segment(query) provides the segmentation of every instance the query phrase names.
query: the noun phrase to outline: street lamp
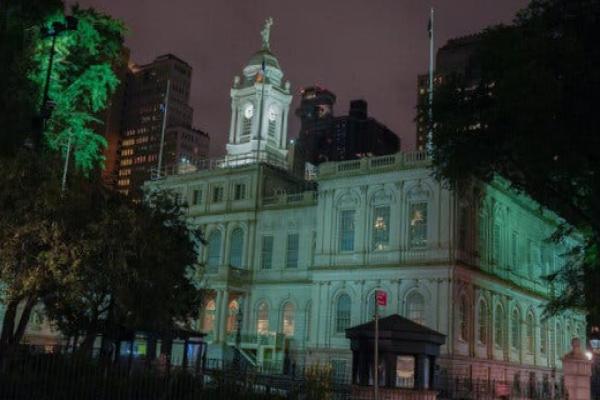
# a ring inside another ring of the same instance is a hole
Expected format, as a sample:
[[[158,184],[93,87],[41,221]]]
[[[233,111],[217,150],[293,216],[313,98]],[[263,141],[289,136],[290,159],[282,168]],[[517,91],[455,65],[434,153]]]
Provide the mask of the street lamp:
[[[38,117],[38,123],[34,132],[34,137],[29,139],[25,142],[26,147],[33,148],[39,144],[43,135],[47,121],[50,117],[55,104],[49,97],[49,89],[52,70],[54,59],[56,43],[56,38],[61,34],[68,31],[73,31],[77,29],[78,23],[77,17],[69,16],[65,16],[65,22],[53,22],[50,27],[44,26],[41,30],[42,39],[52,38],[47,71],[45,80],[42,100]]]

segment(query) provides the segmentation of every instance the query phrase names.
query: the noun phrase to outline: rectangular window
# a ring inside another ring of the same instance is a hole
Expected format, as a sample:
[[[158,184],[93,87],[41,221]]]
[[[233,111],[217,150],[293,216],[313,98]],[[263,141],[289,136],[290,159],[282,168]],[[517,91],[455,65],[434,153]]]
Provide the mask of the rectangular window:
[[[273,236],[263,236],[262,247],[262,269],[271,269],[272,267],[273,244],[274,240]]]
[[[372,246],[372,250],[384,250],[388,248],[389,244],[389,236],[390,212],[390,208],[391,207],[387,206],[374,207],[373,217]]]
[[[192,191],[192,205],[197,205],[201,204],[202,191],[197,189]]]
[[[234,200],[242,200],[246,198],[246,193],[245,188],[246,190],[246,185],[244,184],[235,184],[234,189]]]
[[[355,221],[354,223],[355,216],[355,210],[345,210],[340,212],[340,251],[354,251]]]
[[[299,248],[299,235],[296,233],[292,234],[287,234],[286,261],[286,268],[297,268],[298,264]]]
[[[275,136],[276,125],[276,121],[272,120],[269,119],[268,124],[268,135],[271,136]]]
[[[419,203],[414,203],[410,205],[409,216],[410,217],[409,224],[409,243],[411,247],[425,247],[427,244],[427,202],[421,202]]]
[[[215,186],[213,189],[213,195],[212,197],[213,203],[218,203],[223,201],[223,197],[224,189],[222,186]]]

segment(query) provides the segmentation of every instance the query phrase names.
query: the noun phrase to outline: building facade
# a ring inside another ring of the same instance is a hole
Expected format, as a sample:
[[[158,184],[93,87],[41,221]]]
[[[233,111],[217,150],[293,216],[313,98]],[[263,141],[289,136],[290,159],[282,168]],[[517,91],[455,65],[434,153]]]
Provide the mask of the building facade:
[[[268,131],[242,142],[239,122],[249,118],[253,128],[255,112],[246,113],[258,93],[266,93],[258,114],[270,100],[261,78],[262,57],[253,57],[244,71],[252,101],[238,101],[236,78],[232,92],[232,119],[227,156],[207,169],[174,171],[172,175],[147,183],[148,188],[171,190],[189,205],[188,219],[203,230],[208,244],[201,247],[200,261],[205,267],[199,279],[208,292],[196,326],[209,335],[209,358],[229,358],[239,330],[240,350],[249,361],[258,365],[301,365],[329,361],[340,374],[351,370],[351,351],[344,330],[373,318],[375,290],[385,290],[389,302],[382,315],[397,313],[447,335],[439,363],[443,373],[489,379],[552,379],[572,336],[585,337],[585,314],[576,310],[546,319],[542,313],[552,289],[541,277],[561,267],[563,249],[546,241],[560,221],[526,197],[513,193],[500,178],[490,184],[474,183],[460,192],[450,191],[432,177],[430,162],[424,152],[402,153],[320,164],[315,180],[309,183],[295,174],[278,158],[284,156],[285,124],[268,140]],[[287,115],[287,96],[278,110]],[[270,60],[272,74],[278,67],[276,60]]]
[[[400,150],[400,141],[397,135],[384,125],[368,115],[368,103],[364,100],[351,100],[348,116],[335,116],[334,111],[336,96],[329,90],[316,86],[305,88],[301,91],[301,102],[296,112],[301,122],[300,132],[294,144],[293,168],[297,175],[303,176],[306,162],[317,167],[321,162],[350,160],[364,157],[394,154]]]
[[[195,162],[208,157],[209,138],[206,133],[192,127],[193,110],[189,104],[192,69],[187,63],[173,55],[167,54],[156,58],[152,63],[144,65],[131,65],[125,87],[125,101],[123,105],[120,140],[118,151],[118,167],[116,181],[116,190],[131,197],[135,201],[141,199],[141,185],[151,177],[152,170],[158,168],[163,123],[166,103],[166,114],[164,142],[162,154],[161,166],[168,166],[184,162]]]

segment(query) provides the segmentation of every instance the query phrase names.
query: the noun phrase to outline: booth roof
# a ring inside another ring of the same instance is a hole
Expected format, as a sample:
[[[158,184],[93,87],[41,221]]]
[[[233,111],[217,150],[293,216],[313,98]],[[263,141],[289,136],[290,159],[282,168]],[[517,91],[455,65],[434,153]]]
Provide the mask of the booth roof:
[[[379,319],[379,334],[380,338],[392,338],[400,341],[405,340],[415,341],[415,339],[442,345],[445,341],[445,335],[429,328],[414,322],[397,314],[392,315]],[[351,339],[366,338],[371,338],[374,336],[375,324],[374,320],[369,322],[346,329],[346,337]]]

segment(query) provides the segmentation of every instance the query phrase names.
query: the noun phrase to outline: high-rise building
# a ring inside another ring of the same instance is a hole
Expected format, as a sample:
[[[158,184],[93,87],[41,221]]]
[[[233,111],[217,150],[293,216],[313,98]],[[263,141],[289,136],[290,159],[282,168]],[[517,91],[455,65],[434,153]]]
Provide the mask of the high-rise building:
[[[119,164],[119,148],[123,118],[127,82],[129,70],[128,66],[130,58],[130,52],[128,48],[123,47],[121,53],[121,59],[120,64],[115,66],[114,71],[120,82],[115,92],[110,98],[107,107],[99,117],[100,122],[96,128],[96,132],[104,137],[107,141],[107,146],[103,152],[105,159],[104,168],[102,172],[102,178],[106,185],[110,187],[115,187],[117,180]]]
[[[119,164],[116,185],[117,190],[135,200],[140,200],[142,184],[150,178],[152,169],[158,167],[161,143],[163,141],[161,168],[183,162],[192,162],[208,157],[209,138],[207,134],[197,129],[192,128],[193,110],[189,104],[192,69],[186,62],[171,54],[158,56],[152,63],[140,66],[130,65],[125,95],[119,154]],[[163,139],[163,118],[166,108],[166,127]]]
[[[444,78],[450,75],[456,75],[461,76],[468,87],[470,82],[474,83],[479,76],[479,70],[470,62],[473,54],[476,50],[479,39],[479,35],[470,35],[449,40],[444,46],[438,49],[436,57],[434,85],[442,82]],[[417,105],[427,104],[429,91],[429,74],[418,75],[417,90]],[[417,150],[424,150],[426,146],[428,129],[427,122],[422,116],[417,119],[416,146]]]
[[[321,87],[315,86],[303,89],[301,103],[295,114],[301,119],[301,127],[299,135],[294,145],[294,153],[293,168],[296,174],[304,172],[305,162],[316,166],[322,162],[351,160],[367,156],[376,156],[396,153],[400,148],[400,139],[384,125],[368,115],[366,100],[351,100],[349,114],[345,116],[334,116],[334,105],[337,97],[330,91]]]

